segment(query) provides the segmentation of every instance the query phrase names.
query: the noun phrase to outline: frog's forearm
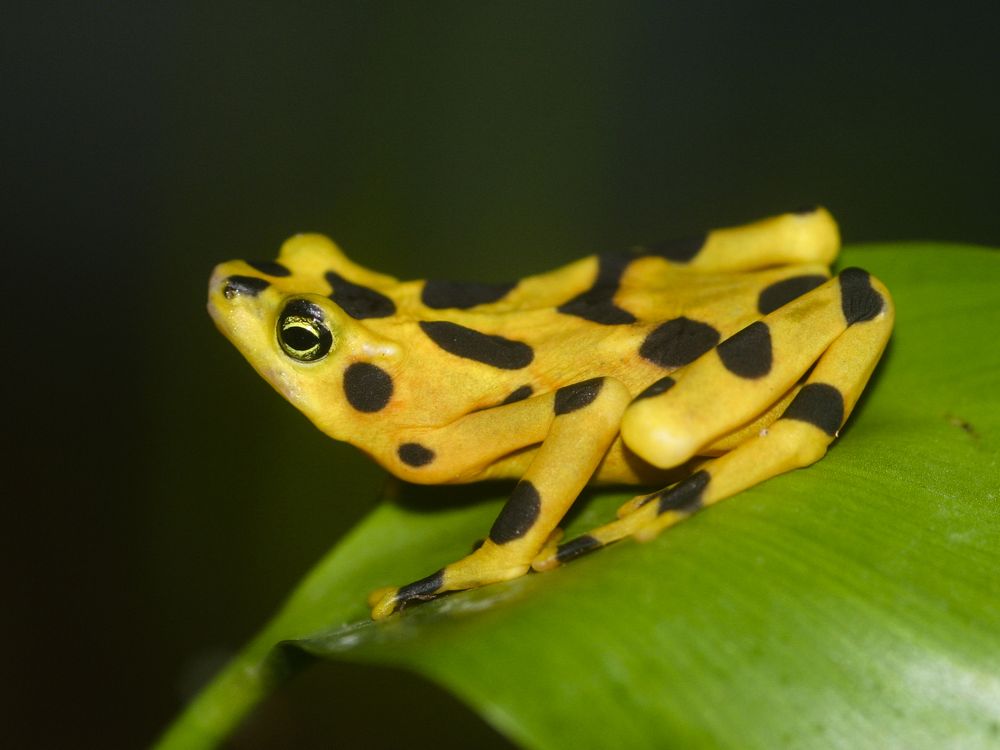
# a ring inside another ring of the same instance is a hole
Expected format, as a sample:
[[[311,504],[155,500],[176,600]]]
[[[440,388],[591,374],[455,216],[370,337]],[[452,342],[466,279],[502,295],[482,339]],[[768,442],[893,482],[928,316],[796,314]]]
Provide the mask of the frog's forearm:
[[[381,590],[373,598],[372,618],[382,619],[410,601],[429,598],[444,592],[470,588],[517,577],[524,574],[592,474],[617,434],[621,415],[631,399],[629,392],[621,383],[609,378],[598,378],[561,388],[548,399],[540,400],[552,409],[549,432],[482,545],[470,555],[415,583],[396,589]]]

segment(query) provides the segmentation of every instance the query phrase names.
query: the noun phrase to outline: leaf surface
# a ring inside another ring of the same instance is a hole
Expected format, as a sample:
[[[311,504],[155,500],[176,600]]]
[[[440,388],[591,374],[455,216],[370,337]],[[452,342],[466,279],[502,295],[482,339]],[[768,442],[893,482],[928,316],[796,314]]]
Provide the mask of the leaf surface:
[[[646,545],[627,541],[549,573],[446,597],[376,624],[367,620],[366,593],[377,586],[409,582],[468,552],[470,541],[483,536],[502,504],[503,488],[398,488],[309,574],[278,616],[174,725],[162,746],[210,744],[226,734],[253,703],[302,662],[302,655],[404,666],[448,687],[515,741],[532,748],[682,747],[761,748],[983,748],[1000,746],[1000,345],[1000,253],[980,248],[907,244],[845,249],[840,266],[862,265],[887,283],[897,303],[897,323],[892,342],[868,392],[826,458],[812,467],[776,478],[694,516]],[[587,494],[569,525],[570,535],[605,521],[631,493]]]

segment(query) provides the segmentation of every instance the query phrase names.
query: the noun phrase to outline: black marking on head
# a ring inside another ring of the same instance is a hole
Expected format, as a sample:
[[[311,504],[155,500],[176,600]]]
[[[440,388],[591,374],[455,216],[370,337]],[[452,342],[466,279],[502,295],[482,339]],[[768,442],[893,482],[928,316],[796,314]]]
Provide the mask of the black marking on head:
[[[770,372],[773,362],[771,338],[767,324],[757,320],[718,345],[717,351],[724,366],[735,375],[748,379],[755,379],[765,376]]]
[[[408,602],[416,600],[427,600],[432,599],[437,592],[439,592],[444,583],[444,570],[442,569],[432,574],[398,589],[395,597],[396,601],[399,605],[404,605]]]
[[[843,270],[839,275],[842,299],[842,310],[848,325],[869,320],[877,316],[884,308],[884,301],[881,295],[872,288],[868,272],[862,269],[852,267]]]
[[[223,293],[226,299],[231,299],[237,296],[243,295],[252,297],[256,297],[259,293],[271,285],[267,280],[256,277],[241,275],[233,275],[226,278],[223,285]]]
[[[274,277],[287,277],[291,275],[291,271],[285,266],[275,261],[246,261],[247,264],[256,270],[266,275]]]
[[[515,287],[517,282],[497,283],[471,282],[461,282],[442,280],[426,280],[421,293],[421,300],[424,305],[433,309],[467,309],[480,305],[496,302],[505,296]]]
[[[645,246],[644,248],[649,254],[658,256],[672,262],[681,264],[690,262],[701,250],[707,240],[707,234],[664,241]]]
[[[661,492],[657,511],[658,515],[668,511],[672,511],[685,514],[693,513],[702,507],[702,498],[704,491],[710,480],[710,474],[704,470],[700,470],[673,487]]]
[[[691,362],[718,344],[721,335],[716,329],[705,323],[692,320],[682,316],[661,324],[648,335],[641,346],[639,352],[642,357],[662,367],[675,369]]]
[[[587,406],[595,400],[599,394],[604,382],[604,377],[598,377],[559,388],[555,394],[554,403],[554,414],[557,416],[573,412]]]
[[[629,264],[640,255],[633,253],[607,253],[597,256],[598,267],[596,278],[590,289],[578,295],[557,308],[559,312],[578,317],[603,325],[618,325],[634,323],[636,319],[632,314],[614,304],[613,298],[618,289],[621,278]]]
[[[784,279],[768,286],[760,294],[758,300],[758,309],[761,314],[768,314],[778,309],[793,300],[818,287],[828,280],[824,275],[801,275]]]
[[[326,280],[331,286],[333,291],[330,298],[350,316],[355,319],[381,318],[393,315],[396,311],[396,306],[392,300],[379,292],[372,289],[349,281],[333,271],[329,271],[325,275]]]
[[[360,412],[371,413],[380,411],[388,404],[392,396],[394,388],[391,376],[378,366],[367,362],[357,362],[352,364],[345,370],[343,378],[343,388],[347,399],[351,406]]]
[[[558,546],[556,550],[556,558],[559,563],[566,563],[584,555],[603,546],[597,539],[589,535],[582,535]]]
[[[844,417],[844,403],[842,393],[835,387],[825,383],[814,382],[805,384],[783,413],[781,418],[806,422],[813,425],[833,437],[841,427]]]
[[[654,382],[641,392],[634,400],[639,400],[653,397],[664,393],[670,389],[676,382],[671,376],[666,376]]]
[[[487,334],[447,321],[420,321],[419,325],[426,335],[442,349],[456,356],[476,361],[502,369],[516,370],[528,366],[534,358],[534,353],[531,347],[523,342],[512,340],[496,335]]]
[[[418,443],[409,442],[399,445],[397,453],[401,461],[409,466],[416,468],[424,466],[432,462],[436,456],[434,451]]]
[[[541,499],[537,490],[529,480],[521,479],[515,487],[510,497],[495,521],[489,533],[489,537],[495,544],[503,544],[522,537],[535,524],[541,509]]]
[[[524,385],[511,392],[501,403],[501,405],[506,405],[518,402],[529,398],[533,393],[533,388],[529,385]]]

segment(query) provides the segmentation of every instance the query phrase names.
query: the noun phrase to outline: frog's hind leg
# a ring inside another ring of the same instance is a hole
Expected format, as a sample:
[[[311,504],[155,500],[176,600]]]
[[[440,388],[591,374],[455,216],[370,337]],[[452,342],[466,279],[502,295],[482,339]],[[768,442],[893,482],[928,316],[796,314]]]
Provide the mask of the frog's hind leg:
[[[882,301],[879,312],[851,321],[854,308],[844,303],[845,330],[828,346],[805,382],[777,420],[724,455],[706,462],[688,478],[662,491],[639,497],[622,507],[621,518],[558,546],[554,539],[533,562],[535,570],[546,570],[627,536],[648,539],[700,509],[736,494],[773,476],[813,463],[822,457],[855,405],[878,361],[891,333],[893,314],[891,301],[883,286],[874,282]],[[861,272],[853,268],[841,285],[845,301],[855,293]]]
[[[647,252],[696,270],[718,272],[739,272],[781,265],[810,264],[830,265],[840,249],[840,237],[836,222],[825,208],[816,208],[778,215],[739,226],[712,230],[695,241],[690,239],[650,245],[643,248]]]

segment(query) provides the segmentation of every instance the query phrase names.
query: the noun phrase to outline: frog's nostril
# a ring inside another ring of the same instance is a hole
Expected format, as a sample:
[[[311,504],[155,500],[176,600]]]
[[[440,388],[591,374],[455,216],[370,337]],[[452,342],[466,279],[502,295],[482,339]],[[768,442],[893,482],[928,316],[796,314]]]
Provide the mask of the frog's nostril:
[[[237,275],[233,275],[226,278],[223,282],[222,288],[223,294],[228,300],[240,295],[245,295],[253,297],[257,296],[263,290],[270,286],[270,282],[260,278],[249,276]]]

